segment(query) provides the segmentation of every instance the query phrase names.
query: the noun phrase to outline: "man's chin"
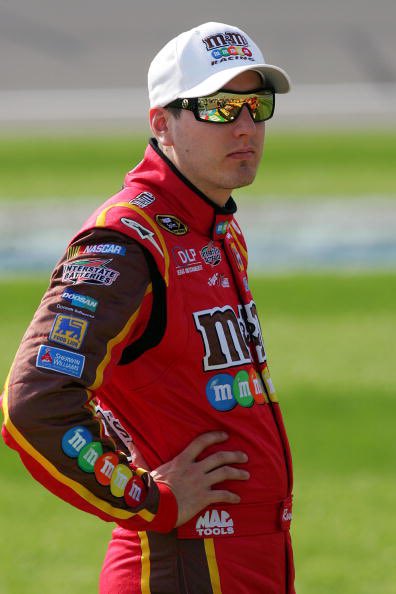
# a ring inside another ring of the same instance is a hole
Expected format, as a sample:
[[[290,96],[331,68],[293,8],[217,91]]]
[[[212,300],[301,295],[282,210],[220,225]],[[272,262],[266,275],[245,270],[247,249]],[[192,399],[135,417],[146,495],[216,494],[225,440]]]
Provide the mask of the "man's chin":
[[[236,182],[233,186],[234,189],[244,187],[252,184],[256,176],[256,173],[252,173],[252,174],[241,177]]]

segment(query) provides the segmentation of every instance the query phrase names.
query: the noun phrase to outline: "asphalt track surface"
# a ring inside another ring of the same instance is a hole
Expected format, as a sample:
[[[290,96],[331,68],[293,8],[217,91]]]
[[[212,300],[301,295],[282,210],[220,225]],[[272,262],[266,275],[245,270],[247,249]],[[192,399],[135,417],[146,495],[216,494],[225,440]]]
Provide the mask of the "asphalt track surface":
[[[267,62],[283,66],[291,76],[295,93],[278,99],[285,124],[329,119],[330,125],[337,121],[343,124],[374,122],[396,125],[396,37],[394,33],[396,18],[396,4],[394,0],[332,0],[224,0],[183,3],[178,0],[136,2],[132,0],[70,0],[66,2],[58,0],[0,0],[0,126],[23,127],[32,122],[70,125],[73,121],[78,126],[86,122],[96,125],[135,123],[144,121],[147,113],[146,74],[152,56],[173,36],[202,22],[213,20],[242,26],[262,47]]]

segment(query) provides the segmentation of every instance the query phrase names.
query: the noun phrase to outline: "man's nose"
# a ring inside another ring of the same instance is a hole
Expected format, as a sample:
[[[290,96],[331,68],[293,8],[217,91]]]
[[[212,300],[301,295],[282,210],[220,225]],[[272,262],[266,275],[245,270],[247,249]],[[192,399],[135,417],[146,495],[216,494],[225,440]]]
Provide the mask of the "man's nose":
[[[256,125],[251,114],[247,105],[244,105],[239,115],[234,123],[234,127],[235,133],[239,135],[244,134],[254,134],[256,131]]]

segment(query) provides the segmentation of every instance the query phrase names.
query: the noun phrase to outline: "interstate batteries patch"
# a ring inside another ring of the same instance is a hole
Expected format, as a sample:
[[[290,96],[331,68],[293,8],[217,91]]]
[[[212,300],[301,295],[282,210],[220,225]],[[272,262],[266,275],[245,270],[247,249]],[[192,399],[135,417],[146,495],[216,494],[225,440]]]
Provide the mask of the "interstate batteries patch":
[[[73,284],[84,283],[109,286],[113,284],[118,277],[120,273],[113,269],[107,267],[106,265],[112,261],[111,259],[86,258],[68,262],[63,265],[62,282],[70,282]]]
[[[173,234],[180,236],[180,235],[184,235],[188,232],[188,228],[186,224],[184,224],[181,220],[176,217],[172,215],[156,215],[156,220],[159,226]]]

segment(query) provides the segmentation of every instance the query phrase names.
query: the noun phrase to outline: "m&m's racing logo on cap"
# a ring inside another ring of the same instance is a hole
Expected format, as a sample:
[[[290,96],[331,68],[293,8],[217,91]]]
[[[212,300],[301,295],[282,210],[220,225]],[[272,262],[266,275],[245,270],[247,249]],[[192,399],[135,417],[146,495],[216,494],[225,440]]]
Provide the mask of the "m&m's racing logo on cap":
[[[231,59],[239,59],[255,61],[247,39],[241,32],[235,31],[227,31],[225,32],[219,32],[207,37],[202,40],[205,45],[206,49],[210,54],[213,59],[212,65]]]

